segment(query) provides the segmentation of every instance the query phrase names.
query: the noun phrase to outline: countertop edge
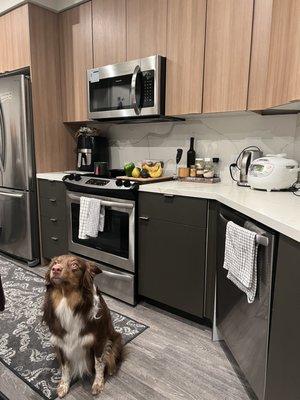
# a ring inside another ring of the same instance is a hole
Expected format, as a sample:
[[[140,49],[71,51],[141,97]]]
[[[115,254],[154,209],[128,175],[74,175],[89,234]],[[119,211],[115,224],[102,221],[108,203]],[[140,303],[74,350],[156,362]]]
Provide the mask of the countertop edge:
[[[300,243],[300,230],[291,226],[287,223],[275,219],[257,210],[247,206],[221,193],[216,192],[206,191],[204,187],[201,187],[201,191],[197,188],[189,187],[189,191],[182,188],[176,188],[167,186],[177,181],[169,181],[171,182],[156,183],[139,186],[139,191],[143,193],[148,193],[169,194],[187,197],[199,198],[213,200],[217,201],[249,217],[294,240]],[[55,181],[62,181],[62,178],[67,172],[51,172],[49,173],[36,173],[36,178],[41,179]],[[222,185],[222,187],[218,186],[221,191],[224,186],[230,187],[229,183],[228,185]],[[220,184],[213,184],[212,188],[218,188],[215,186]],[[287,193],[287,195],[292,195],[291,193]],[[299,211],[300,209],[300,202],[299,204]],[[244,190],[242,187],[240,190]]]

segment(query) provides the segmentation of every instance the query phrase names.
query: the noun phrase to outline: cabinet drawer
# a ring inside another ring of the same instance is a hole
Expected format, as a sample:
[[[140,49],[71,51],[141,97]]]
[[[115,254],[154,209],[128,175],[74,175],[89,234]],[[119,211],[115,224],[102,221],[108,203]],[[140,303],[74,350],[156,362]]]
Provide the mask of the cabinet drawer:
[[[57,235],[66,237],[67,235],[67,227],[66,220],[54,216],[42,216],[41,223],[41,227],[42,231],[45,231],[52,235],[57,236]]]
[[[55,222],[50,221],[49,217],[42,217],[41,226],[42,245],[43,253],[43,257],[47,258],[51,258],[68,252],[67,233],[67,229],[64,220],[59,220]]]
[[[66,220],[66,206],[65,201],[60,201],[50,198],[52,199],[46,198],[40,198],[40,212],[41,216],[45,216],[52,217],[62,220]]]
[[[139,207],[139,216],[160,219],[187,225],[197,226],[202,228],[206,228],[207,210],[207,199],[189,198],[181,196],[147,193],[140,193],[139,196],[140,200]]]
[[[65,201],[66,193],[65,186],[63,182],[57,181],[53,181],[41,179],[39,179],[38,182],[39,192],[39,196],[43,198],[54,199],[57,201]]]

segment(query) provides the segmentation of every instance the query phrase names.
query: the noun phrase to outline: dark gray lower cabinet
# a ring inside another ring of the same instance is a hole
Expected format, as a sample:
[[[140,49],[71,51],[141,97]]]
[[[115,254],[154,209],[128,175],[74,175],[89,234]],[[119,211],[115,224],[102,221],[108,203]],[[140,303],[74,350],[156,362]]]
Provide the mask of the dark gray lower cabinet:
[[[68,253],[67,234],[66,209],[66,192],[64,183],[59,181],[54,181],[39,179],[38,182],[39,197],[40,219],[42,250],[42,257],[49,259],[56,256]]]
[[[299,374],[300,352],[299,336],[300,328],[300,243],[292,240],[282,235],[279,241],[276,275],[274,290],[274,296],[269,349],[269,354],[267,378],[266,400],[300,400],[300,378]]]
[[[171,198],[158,194],[150,194],[142,193],[140,197],[139,232],[139,294],[148,298],[198,317],[203,317],[205,270],[206,214],[207,201],[203,200],[185,198],[176,196]],[[193,218],[189,215],[188,220],[190,224],[184,224],[182,214],[189,214],[194,212],[198,213]]]

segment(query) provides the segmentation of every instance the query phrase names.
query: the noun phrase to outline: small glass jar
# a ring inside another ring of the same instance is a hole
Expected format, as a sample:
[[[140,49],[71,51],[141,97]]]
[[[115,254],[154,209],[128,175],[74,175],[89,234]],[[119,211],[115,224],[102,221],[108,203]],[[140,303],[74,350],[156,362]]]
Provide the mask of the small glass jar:
[[[204,172],[203,174],[204,178],[213,178],[214,176],[214,167],[212,158],[206,158],[204,159],[205,163],[205,167]]]
[[[190,177],[196,177],[196,166],[195,165],[191,165],[190,168]]]
[[[196,158],[195,162],[196,166],[196,176],[198,177],[202,177],[203,175],[205,163],[203,158]]]
[[[205,165],[204,169],[207,170],[213,170],[214,168],[213,163],[213,159],[211,158],[206,158],[204,159]]]

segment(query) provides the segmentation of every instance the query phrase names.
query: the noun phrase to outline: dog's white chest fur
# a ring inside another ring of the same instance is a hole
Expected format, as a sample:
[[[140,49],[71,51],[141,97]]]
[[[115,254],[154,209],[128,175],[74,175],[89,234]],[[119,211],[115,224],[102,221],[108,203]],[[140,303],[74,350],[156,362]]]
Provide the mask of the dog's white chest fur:
[[[93,334],[87,334],[82,336],[81,332],[84,327],[82,317],[78,314],[75,315],[69,306],[66,297],[63,297],[56,308],[55,312],[56,316],[59,320],[62,327],[67,333],[61,338],[55,335],[52,335],[51,342],[62,350],[65,356],[71,364],[73,375],[83,375],[88,369],[86,357],[86,348],[93,344],[94,338]]]

